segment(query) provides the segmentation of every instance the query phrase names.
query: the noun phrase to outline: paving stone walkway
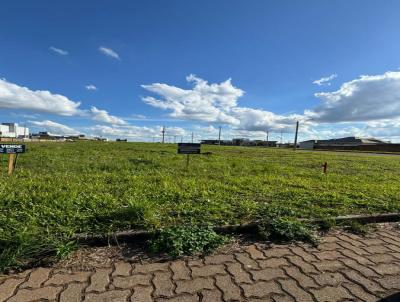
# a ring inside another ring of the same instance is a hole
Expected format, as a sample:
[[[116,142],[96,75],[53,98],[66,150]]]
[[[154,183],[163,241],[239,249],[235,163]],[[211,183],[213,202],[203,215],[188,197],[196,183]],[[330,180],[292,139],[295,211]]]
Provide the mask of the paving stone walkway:
[[[128,262],[115,262],[109,267],[98,268],[93,271],[69,271],[65,269],[38,268],[15,275],[0,277],[0,301],[16,302],[33,301],[61,301],[65,302],[86,301],[136,301],[140,302],[155,301],[208,301],[212,302],[223,301],[376,301],[400,292],[400,230],[395,228],[382,228],[370,234],[366,238],[346,233],[335,233],[324,237],[318,247],[312,247],[308,245],[270,245],[252,244],[235,253],[219,254],[200,259],[182,260],[162,263],[132,264]],[[395,299],[386,301],[400,301]]]

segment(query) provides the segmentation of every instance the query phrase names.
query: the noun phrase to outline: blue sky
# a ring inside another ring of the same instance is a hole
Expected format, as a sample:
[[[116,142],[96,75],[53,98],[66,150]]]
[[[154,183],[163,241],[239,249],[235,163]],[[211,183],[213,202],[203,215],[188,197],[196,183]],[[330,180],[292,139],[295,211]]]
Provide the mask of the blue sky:
[[[285,140],[292,140],[295,121],[301,120],[301,138],[325,138],[349,135],[374,136],[400,142],[400,32],[400,1],[339,0],[335,1],[231,1],[148,1],[3,1],[0,15],[0,121],[26,122],[32,131],[45,130],[55,133],[78,133],[143,140],[159,139],[161,125],[166,125],[168,134],[188,138],[193,130],[197,139],[215,137],[221,124],[225,138],[237,136],[264,138],[268,130],[271,138],[278,138],[283,131]]]

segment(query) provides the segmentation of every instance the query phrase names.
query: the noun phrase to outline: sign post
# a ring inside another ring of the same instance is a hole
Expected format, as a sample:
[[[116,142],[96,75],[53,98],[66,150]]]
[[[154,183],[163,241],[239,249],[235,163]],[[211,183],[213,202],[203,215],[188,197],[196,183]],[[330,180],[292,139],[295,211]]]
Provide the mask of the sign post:
[[[0,147],[0,154],[8,154],[9,159],[8,162],[8,174],[10,177],[13,173],[15,169],[17,159],[19,154],[21,153],[25,153],[26,149],[25,145],[15,144],[1,144]]]
[[[178,154],[185,154],[187,155],[186,162],[186,169],[188,169],[190,157],[190,154],[200,154],[201,152],[201,144],[197,143],[178,143]]]

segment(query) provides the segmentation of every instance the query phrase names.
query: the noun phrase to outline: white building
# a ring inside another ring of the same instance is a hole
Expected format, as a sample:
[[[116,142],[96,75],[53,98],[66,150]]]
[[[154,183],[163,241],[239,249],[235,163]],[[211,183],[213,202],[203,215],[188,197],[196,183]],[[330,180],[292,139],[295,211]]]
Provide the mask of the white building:
[[[16,123],[2,123],[0,126],[0,137],[17,138],[29,137],[29,128],[20,126]]]

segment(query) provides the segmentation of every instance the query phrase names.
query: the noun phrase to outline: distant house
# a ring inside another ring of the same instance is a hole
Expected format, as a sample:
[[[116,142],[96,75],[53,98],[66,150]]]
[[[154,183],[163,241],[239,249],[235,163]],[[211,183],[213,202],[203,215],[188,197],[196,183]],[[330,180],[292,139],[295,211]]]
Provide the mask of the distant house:
[[[219,141],[218,139],[202,140],[201,143],[207,145],[217,145],[238,146],[255,146],[272,147],[276,147],[277,145],[277,141],[273,141],[255,140],[251,140],[243,138],[235,138],[231,140],[223,140]]]
[[[345,137],[345,138],[334,139],[324,140],[312,140],[304,141],[299,143],[299,148],[302,149],[330,150],[356,150],[361,151],[384,152],[400,152],[400,144],[394,144],[390,142],[374,138]]]
[[[0,137],[13,138],[21,138],[28,137],[29,135],[29,128],[20,126],[16,123],[2,123],[0,126]]]
[[[370,138],[348,137],[343,138],[324,140],[312,140],[304,141],[299,143],[299,147],[302,149],[327,149],[342,148],[346,148],[350,149],[356,147],[368,145],[373,145],[388,144],[391,142],[388,142],[374,138]]]

